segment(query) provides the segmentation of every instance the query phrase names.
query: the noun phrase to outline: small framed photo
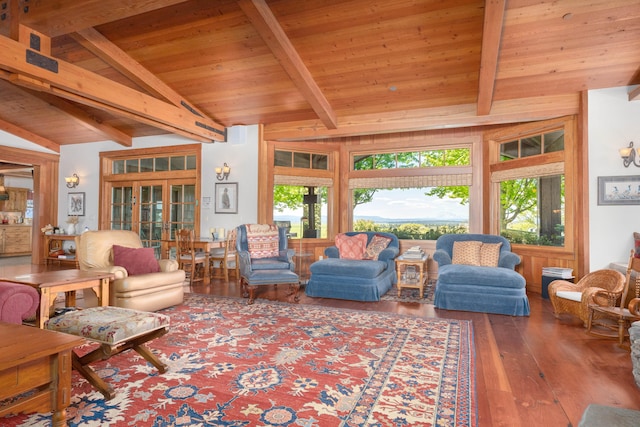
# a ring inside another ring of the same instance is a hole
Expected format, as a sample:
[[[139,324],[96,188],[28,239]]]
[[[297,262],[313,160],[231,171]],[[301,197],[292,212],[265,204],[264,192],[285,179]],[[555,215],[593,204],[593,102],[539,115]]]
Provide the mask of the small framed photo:
[[[85,192],[76,192],[74,193],[68,193],[67,210],[67,216],[85,216]]]
[[[232,214],[237,214],[238,206],[238,183],[215,183],[215,213]]]
[[[640,176],[602,176],[598,178],[598,205],[636,205],[640,204]]]

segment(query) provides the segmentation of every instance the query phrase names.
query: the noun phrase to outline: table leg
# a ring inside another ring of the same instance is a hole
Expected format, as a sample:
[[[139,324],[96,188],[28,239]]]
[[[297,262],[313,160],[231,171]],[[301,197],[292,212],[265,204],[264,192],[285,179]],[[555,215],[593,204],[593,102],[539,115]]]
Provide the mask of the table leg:
[[[37,321],[39,329],[44,329],[44,324],[49,318],[50,309],[53,304],[52,297],[49,288],[40,288],[40,305],[37,316]],[[53,294],[54,300],[56,294]]]
[[[76,305],[76,291],[72,290],[74,291],[69,291],[65,292],[65,306],[68,307],[75,307]]]
[[[96,293],[100,298],[100,305],[103,306],[108,306],[109,304],[109,295],[110,279],[106,278],[102,278],[100,282],[100,293]]]
[[[204,271],[203,284],[206,285],[210,284],[210,267],[209,252],[206,252],[205,259],[204,267]]]

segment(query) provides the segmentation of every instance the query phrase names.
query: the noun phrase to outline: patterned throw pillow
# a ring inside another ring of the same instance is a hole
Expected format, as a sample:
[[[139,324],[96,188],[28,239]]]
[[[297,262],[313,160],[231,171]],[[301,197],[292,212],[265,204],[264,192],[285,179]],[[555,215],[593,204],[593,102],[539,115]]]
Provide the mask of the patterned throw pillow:
[[[271,224],[247,224],[246,226],[248,250],[252,259],[270,258],[279,256],[279,235],[278,226]]]
[[[359,260],[363,259],[364,254],[367,244],[367,234],[358,234],[351,236],[344,234],[338,234],[335,239],[335,243],[341,259],[350,259]]]
[[[640,232],[635,232],[633,233],[634,241],[634,247],[635,251],[634,253],[634,257],[639,258],[640,258]]]
[[[379,255],[389,244],[392,240],[391,238],[377,234],[375,234],[367,246],[364,254],[363,259],[377,260]]]
[[[499,261],[500,251],[502,244],[501,242],[499,243],[483,243],[481,247],[480,254],[480,265],[482,266],[497,267]]]
[[[478,241],[457,241],[453,243],[452,260],[452,264],[463,264],[476,266],[480,266],[480,253],[482,245],[482,242]]]

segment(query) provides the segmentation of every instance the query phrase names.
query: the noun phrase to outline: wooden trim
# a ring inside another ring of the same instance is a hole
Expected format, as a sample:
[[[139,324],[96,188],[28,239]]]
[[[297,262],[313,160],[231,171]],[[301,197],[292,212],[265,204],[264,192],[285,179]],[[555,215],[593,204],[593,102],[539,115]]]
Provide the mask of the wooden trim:
[[[40,228],[45,224],[57,224],[58,204],[59,155],[58,155],[10,147],[3,147],[0,157],[3,161],[33,166],[34,208],[34,215],[32,223],[32,264],[39,264],[44,263]]]

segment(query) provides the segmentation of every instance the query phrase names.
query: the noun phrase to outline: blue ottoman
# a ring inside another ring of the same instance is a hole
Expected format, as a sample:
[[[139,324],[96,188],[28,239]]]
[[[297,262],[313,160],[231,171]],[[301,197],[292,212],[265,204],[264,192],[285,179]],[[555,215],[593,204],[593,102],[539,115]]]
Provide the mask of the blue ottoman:
[[[275,285],[282,284],[289,285],[290,291],[287,296],[290,301],[297,302],[299,301],[298,293],[300,288],[300,284],[298,275],[290,270],[286,269],[275,269],[271,270],[252,270],[249,275],[241,275],[241,290],[244,298],[249,298],[248,305],[253,304],[256,292],[258,287],[269,285]]]

